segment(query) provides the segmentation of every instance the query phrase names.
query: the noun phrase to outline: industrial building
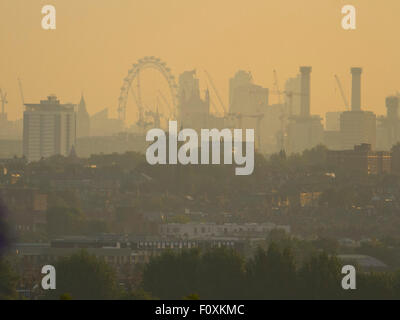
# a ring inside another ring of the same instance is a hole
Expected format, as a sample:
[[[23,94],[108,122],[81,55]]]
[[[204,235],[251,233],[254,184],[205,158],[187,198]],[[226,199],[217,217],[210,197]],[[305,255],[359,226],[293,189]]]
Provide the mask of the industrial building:
[[[348,150],[359,144],[370,144],[372,149],[374,150],[376,146],[376,116],[373,112],[367,111],[363,111],[361,108],[361,78],[362,68],[351,68],[352,80],[352,88],[351,111],[344,111],[340,117],[340,126],[342,145],[342,149]]]
[[[395,96],[390,96],[386,98],[386,105],[387,111],[386,116],[378,117],[377,134],[377,150],[391,150],[392,147],[400,141],[400,129],[399,106],[399,97]]]
[[[24,112],[23,123],[23,154],[28,161],[35,161],[55,155],[61,155],[68,156],[76,141],[76,118],[73,104],[61,104],[55,95],[49,95],[46,100],[41,100],[39,104],[25,104],[26,108]]]
[[[340,111],[336,111],[334,112],[327,112],[325,115],[325,130],[328,131],[340,131],[340,119],[342,112]]]
[[[289,114],[292,115],[300,115],[301,97],[300,93],[301,89],[301,74],[297,74],[296,77],[288,78],[285,83],[285,92],[287,93],[291,93],[285,95],[285,104],[289,106],[290,107]]]
[[[310,75],[313,68],[305,66],[306,67],[300,67],[301,80],[300,105],[300,114],[289,117],[288,132],[288,137],[287,148],[290,153],[298,153],[308,149],[310,149],[323,142],[323,127],[321,121],[322,120],[320,116],[310,114]]]

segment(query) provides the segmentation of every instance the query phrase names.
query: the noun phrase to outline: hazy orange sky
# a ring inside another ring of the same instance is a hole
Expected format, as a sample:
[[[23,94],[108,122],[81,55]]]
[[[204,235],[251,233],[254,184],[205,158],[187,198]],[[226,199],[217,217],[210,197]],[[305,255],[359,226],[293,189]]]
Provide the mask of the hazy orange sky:
[[[343,104],[335,85],[334,74],[339,74],[349,99],[351,78],[349,70],[352,65],[364,67],[362,91],[363,107],[381,114],[385,112],[384,101],[386,96],[400,90],[400,41],[397,34],[400,29],[400,1],[394,0],[223,0],[0,0],[0,86],[8,92],[8,112],[11,119],[21,116],[22,107],[18,89],[17,76],[22,79],[26,102],[35,102],[51,93],[57,94],[62,102],[78,102],[82,91],[84,92],[90,114],[108,107],[112,116],[117,116],[117,103],[123,79],[131,65],[138,59],[147,55],[159,57],[166,61],[176,76],[188,69],[208,70],[226,103],[228,99],[228,80],[238,69],[251,70],[256,83],[268,87],[272,87],[273,79],[272,69],[277,69],[281,88],[287,77],[297,75],[299,65],[309,65],[313,66],[311,108],[313,114],[339,110]],[[341,28],[341,7],[346,4],[356,5],[357,11],[357,31],[346,31]],[[41,7],[47,4],[53,4],[57,10],[57,31],[46,31],[41,28]],[[203,72],[198,72],[203,87],[206,79]],[[273,102],[277,97],[271,96]]]

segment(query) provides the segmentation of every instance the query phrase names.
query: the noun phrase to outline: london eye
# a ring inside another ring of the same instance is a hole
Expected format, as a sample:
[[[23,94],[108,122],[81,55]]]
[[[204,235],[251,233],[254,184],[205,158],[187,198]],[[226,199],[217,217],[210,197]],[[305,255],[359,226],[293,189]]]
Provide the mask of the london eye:
[[[167,64],[159,58],[152,56],[147,56],[140,59],[132,65],[132,68],[128,70],[128,75],[124,78],[120,93],[118,104],[118,116],[121,121],[125,122],[127,116],[128,100],[133,99],[137,109],[137,121],[136,123],[139,128],[145,129],[150,126],[156,127],[160,127],[160,122],[161,118],[167,119],[176,119],[177,113],[177,86],[175,78]],[[161,99],[164,107],[161,113],[158,108],[151,108],[142,101],[142,94],[141,73],[147,69],[153,69],[159,72],[166,81],[171,97],[170,102],[160,90],[158,90],[159,98]]]

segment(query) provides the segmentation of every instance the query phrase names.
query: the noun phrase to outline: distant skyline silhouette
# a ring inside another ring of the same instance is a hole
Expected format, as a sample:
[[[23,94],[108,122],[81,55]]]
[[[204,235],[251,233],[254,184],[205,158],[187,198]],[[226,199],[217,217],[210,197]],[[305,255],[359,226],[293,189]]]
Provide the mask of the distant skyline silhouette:
[[[299,65],[311,65],[313,69],[311,88],[311,111],[324,116],[325,112],[344,110],[343,103],[335,83],[334,74],[339,74],[346,94],[350,98],[351,76],[348,69],[353,66],[363,67],[362,108],[381,114],[385,114],[385,97],[399,90],[398,76],[400,72],[400,43],[396,38],[395,30],[399,30],[400,22],[397,16],[400,11],[400,2],[395,0],[380,2],[324,0],[251,0],[247,2],[222,0],[214,1],[151,0],[147,1],[125,0],[115,1],[101,0],[95,1],[85,0],[70,2],[48,1],[57,8],[57,31],[43,31],[40,26],[42,1],[4,0],[0,4],[0,16],[2,23],[0,34],[2,52],[0,62],[0,85],[8,94],[7,112],[10,120],[22,116],[22,105],[16,77],[21,77],[26,102],[35,102],[54,92],[62,101],[78,103],[84,89],[88,112],[93,114],[108,106],[111,116],[116,117],[120,88],[128,70],[139,58],[148,55],[158,56],[167,62],[175,77],[186,70],[196,69],[209,71],[223,99],[228,102],[228,82],[238,69],[251,70],[255,83],[273,89],[273,69],[277,70],[281,88],[287,78],[297,75]],[[341,6],[352,3],[357,9],[357,31],[344,31],[341,27]],[[158,88],[164,85],[163,79],[149,73],[143,95],[152,95],[151,81]],[[203,90],[207,79],[204,74],[198,74]],[[276,96],[271,95],[270,102],[277,102]]]

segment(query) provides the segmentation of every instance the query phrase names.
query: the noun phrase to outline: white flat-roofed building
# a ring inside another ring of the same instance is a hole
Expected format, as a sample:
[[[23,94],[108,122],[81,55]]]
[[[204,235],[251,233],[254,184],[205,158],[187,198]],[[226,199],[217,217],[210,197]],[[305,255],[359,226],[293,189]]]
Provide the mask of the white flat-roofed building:
[[[288,233],[290,232],[290,226],[278,225],[271,223],[245,223],[241,224],[233,223],[218,224],[214,223],[168,223],[160,226],[160,233],[162,236],[192,239],[200,239],[214,237],[221,237],[232,236],[240,238],[243,237],[249,237],[263,235],[267,235],[271,230],[281,229]]]
[[[41,100],[39,104],[25,104],[26,108],[24,112],[23,127],[23,155],[30,161],[35,161],[58,154],[68,156],[76,140],[76,117],[73,104],[61,104],[55,95],[49,95],[46,100]]]

